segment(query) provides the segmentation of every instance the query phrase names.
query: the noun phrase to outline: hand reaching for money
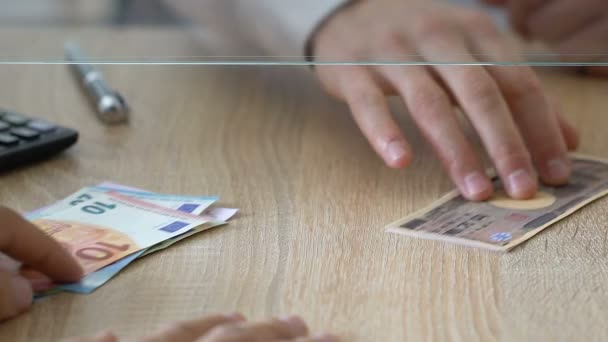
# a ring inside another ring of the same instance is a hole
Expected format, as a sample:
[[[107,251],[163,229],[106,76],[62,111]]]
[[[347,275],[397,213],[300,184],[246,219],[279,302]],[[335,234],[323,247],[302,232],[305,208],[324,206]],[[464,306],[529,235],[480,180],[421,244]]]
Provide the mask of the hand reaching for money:
[[[336,337],[326,334],[311,336],[305,323],[301,318],[295,316],[256,322],[249,322],[240,314],[231,314],[229,315],[213,315],[194,320],[175,323],[170,325],[156,333],[138,340],[142,342],[192,342],[196,341],[203,342],[268,342],[279,341],[286,342],[290,341],[305,342],[330,342],[337,341]],[[73,339],[69,342],[115,342],[120,341],[116,335],[110,332],[103,332],[96,336]]]
[[[413,150],[390,111],[386,95],[400,95],[423,134],[433,147],[454,182],[465,197],[471,200],[485,200],[492,196],[493,187],[469,138],[465,135],[453,106],[457,104],[465,113],[480,137],[510,196],[519,199],[528,199],[535,195],[538,189],[537,174],[546,185],[566,184],[571,172],[571,163],[567,155],[568,149],[576,148],[577,132],[559,116],[534,71],[529,67],[475,66],[482,58],[484,62],[516,61],[523,59],[508,38],[498,29],[490,17],[480,11],[435,0],[364,0],[355,2],[332,15],[312,39],[313,52],[317,61],[368,61],[397,62],[410,61],[436,63],[432,66],[410,65],[320,65],[316,69],[319,78],[329,93],[348,104],[355,120],[371,145],[390,167],[403,168],[413,160]],[[465,66],[445,65],[453,62],[474,64]]]
[[[33,299],[33,291],[51,285],[29,280],[18,274],[20,262],[58,282],[70,282],[77,281],[81,277],[83,272],[76,262],[56,241],[49,237],[36,227],[11,210],[0,206],[0,321],[15,317],[29,308]],[[42,282],[48,281],[41,278]]]

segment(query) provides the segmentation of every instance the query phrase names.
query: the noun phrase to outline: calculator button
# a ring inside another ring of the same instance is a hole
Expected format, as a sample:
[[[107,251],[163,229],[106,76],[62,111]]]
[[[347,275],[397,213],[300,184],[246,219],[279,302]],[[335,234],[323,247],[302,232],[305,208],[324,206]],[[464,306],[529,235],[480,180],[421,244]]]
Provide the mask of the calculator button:
[[[40,134],[36,131],[28,128],[22,127],[17,127],[19,128],[14,128],[10,130],[10,133],[15,136],[26,140],[32,140],[38,138]]]
[[[14,136],[7,134],[0,133],[0,146],[11,146],[16,145],[19,143],[19,139]]]
[[[56,126],[52,124],[45,121],[37,120],[32,120],[34,121],[30,121],[27,125],[28,128],[32,129],[41,133],[48,133],[54,131],[56,128]]]
[[[10,127],[10,125],[4,122],[0,121],[0,132],[3,131],[8,130]]]
[[[3,116],[2,119],[5,122],[15,126],[21,126],[26,124],[29,120],[29,119],[19,114],[13,113],[8,113]]]

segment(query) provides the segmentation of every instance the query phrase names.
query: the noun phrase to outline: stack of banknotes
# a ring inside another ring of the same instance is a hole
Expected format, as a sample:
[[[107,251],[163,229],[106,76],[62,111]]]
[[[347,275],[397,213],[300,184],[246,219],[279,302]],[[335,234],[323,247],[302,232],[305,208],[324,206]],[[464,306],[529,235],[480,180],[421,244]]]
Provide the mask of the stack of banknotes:
[[[37,295],[41,297],[64,291],[88,294],[100,287],[135,260],[169,247],[179,241],[208,229],[223,225],[237,213],[238,209],[211,207],[218,197],[166,195],[107,182],[95,186],[87,187],[50,206],[35,211],[27,215],[28,219],[62,244],[78,262],[85,272],[85,276],[80,282],[72,284],[61,284],[48,291]],[[34,271],[26,269],[22,271],[27,277],[34,278],[41,275]]]

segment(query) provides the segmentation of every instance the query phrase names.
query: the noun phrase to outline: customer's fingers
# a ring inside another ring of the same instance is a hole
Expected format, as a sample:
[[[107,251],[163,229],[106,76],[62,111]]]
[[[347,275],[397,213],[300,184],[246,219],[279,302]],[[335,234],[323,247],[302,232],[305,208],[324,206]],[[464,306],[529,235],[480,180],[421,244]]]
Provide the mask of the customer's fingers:
[[[178,322],[171,324],[152,335],[144,338],[141,342],[193,342],[204,336],[214,329],[225,325],[238,323],[244,321],[245,318],[240,314],[235,314],[223,315],[220,314],[216,315],[211,315],[192,320]]]
[[[530,67],[518,66],[491,66],[486,68],[495,81],[508,104],[512,116],[525,141],[540,176],[544,183],[555,185],[563,184],[568,181],[571,171],[570,160],[567,153],[567,149],[555,111],[548,98],[539,79]],[[492,24],[480,25],[479,21],[475,27],[471,26],[468,30],[472,45],[476,52],[489,57],[491,62],[512,62],[520,60],[521,56],[514,54],[509,42]]]
[[[532,164],[530,155],[498,85],[485,68],[476,65],[460,66],[452,66],[440,64],[434,68],[455,96],[483,141],[485,147],[505,185],[507,191],[511,197],[519,199],[529,198],[535,195],[538,187],[535,171]],[[429,61],[444,61],[446,56],[459,56],[460,61],[470,63],[477,62],[471,55],[463,34],[452,27],[444,27],[440,21],[428,23],[428,27],[423,26],[416,36],[420,38],[417,45]]]
[[[206,335],[199,339],[200,342],[238,342],[242,341],[257,342],[268,342],[284,340],[291,340],[308,335],[308,328],[303,320],[295,316],[279,319],[275,319],[259,322],[245,322],[241,323],[224,325],[214,328]]]
[[[329,334],[321,334],[317,335],[308,337],[301,337],[294,339],[288,339],[282,340],[279,342],[338,342],[339,340],[337,337]]]
[[[0,250],[11,257],[35,269],[40,271],[58,281],[77,281],[82,275],[82,270],[76,262],[58,243],[32,224],[10,209],[0,207],[0,242]]]
[[[29,268],[25,268],[20,270],[19,274],[25,278],[29,281],[35,293],[46,291],[56,286],[56,283],[50,278],[43,273],[34,269]]]
[[[370,72],[362,67],[348,67],[336,66],[334,71],[337,84],[337,96],[343,99],[348,105],[356,122],[364,135],[375,150],[384,160],[387,165],[394,168],[402,168],[408,165],[413,157],[413,152],[401,129],[392,116],[385,95],[377,84]]]
[[[28,280],[20,276],[10,272],[4,271],[0,271],[0,321],[15,317],[29,308],[33,299],[33,290]]]
[[[454,182],[465,197],[472,200],[484,200],[492,196],[493,188],[475,151],[465,135],[457,119],[449,96],[433,78],[426,67],[411,65],[413,66],[378,66],[378,72],[393,85],[403,99],[416,123],[426,138],[431,144]],[[390,51],[404,55],[410,51],[405,42],[398,40],[393,42],[387,42],[381,51]]]
[[[1,252],[0,253],[0,271],[10,271],[16,273],[19,269],[21,265],[21,263]]]
[[[117,336],[113,333],[109,331],[105,331],[97,334],[93,336],[87,336],[81,337],[71,338],[65,341],[66,342],[119,342],[119,340]]]

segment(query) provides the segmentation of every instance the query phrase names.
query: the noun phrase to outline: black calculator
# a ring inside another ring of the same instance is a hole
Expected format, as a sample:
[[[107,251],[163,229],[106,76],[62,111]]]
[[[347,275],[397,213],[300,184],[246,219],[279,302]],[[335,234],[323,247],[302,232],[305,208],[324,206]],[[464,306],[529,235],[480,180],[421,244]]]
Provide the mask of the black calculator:
[[[78,139],[78,134],[75,130],[67,128],[42,120],[26,116],[22,114],[10,111],[0,110],[0,172],[50,157],[66,149],[76,143]]]

